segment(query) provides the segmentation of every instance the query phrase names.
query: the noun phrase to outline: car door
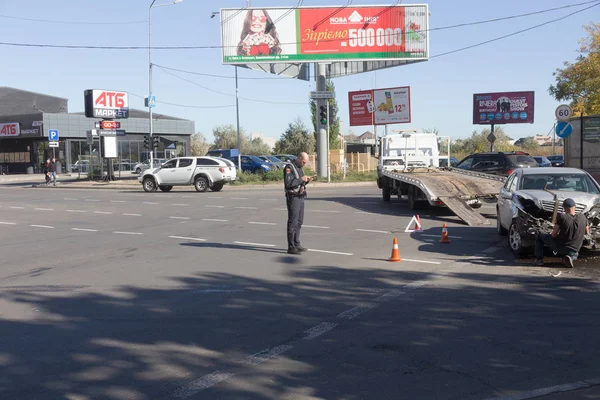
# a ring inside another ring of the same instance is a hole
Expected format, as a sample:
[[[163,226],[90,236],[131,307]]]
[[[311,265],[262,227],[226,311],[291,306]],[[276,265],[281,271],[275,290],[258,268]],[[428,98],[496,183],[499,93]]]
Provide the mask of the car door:
[[[173,184],[186,184],[190,182],[192,178],[193,168],[194,159],[190,158],[179,158],[177,166],[175,169]]]
[[[173,183],[176,178],[175,176],[177,164],[178,159],[173,159],[164,163],[160,169],[156,174],[160,184],[165,185],[169,185],[173,184]]]
[[[247,171],[252,172],[253,170],[253,164],[251,158],[246,156],[242,156],[241,159],[242,172],[243,171]]]
[[[456,167],[460,169],[469,170],[471,170],[472,165],[473,167],[474,158],[473,156],[469,156],[461,161],[462,162],[458,163]]]
[[[497,218],[499,218],[501,224],[504,228],[508,229],[512,221],[512,196],[516,190],[519,177],[519,173],[513,173],[507,180],[505,184],[500,191],[497,206],[498,204],[498,213]]]

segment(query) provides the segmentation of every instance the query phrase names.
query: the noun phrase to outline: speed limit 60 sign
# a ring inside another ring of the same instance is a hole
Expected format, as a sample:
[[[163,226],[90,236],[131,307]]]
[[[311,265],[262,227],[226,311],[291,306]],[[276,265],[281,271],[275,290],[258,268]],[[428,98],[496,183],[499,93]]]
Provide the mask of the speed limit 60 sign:
[[[568,105],[561,105],[559,106],[558,106],[555,112],[555,113],[557,120],[562,121],[569,121],[572,115],[572,110],[570,106]]]

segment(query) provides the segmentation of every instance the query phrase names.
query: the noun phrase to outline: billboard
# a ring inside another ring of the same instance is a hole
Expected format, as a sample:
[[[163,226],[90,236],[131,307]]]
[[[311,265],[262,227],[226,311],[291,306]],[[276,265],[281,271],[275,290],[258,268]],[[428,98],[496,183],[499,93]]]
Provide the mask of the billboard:
[[[20,135],[20,124],[15,122],[16,123],[0,123],[0,136],[5,137],[15,137]]]
[[[396,88],[391,88],[349,92],[348,96],[349,100],[350,126],[378,125],[382,125],[402,123],[411,123],[410,87],[398,87]]]
[[[120,91],[98,90],[86,90],[84,93],[85,116],[89,118],[117,119],[128,118],[129,116],[128,93]]]
[[[395,6],[324,7],[220,9],[221,24],[222,54],[224,64],[308,62],[331,61],[408,60],[426,60],[429,56],[428,27],[428,5],[399,5]]]
[[[524,123],[534,123],[534,91],[524,91],[522,92],[506,92],[475,94],[473,96],[473,124],[501,124]]]

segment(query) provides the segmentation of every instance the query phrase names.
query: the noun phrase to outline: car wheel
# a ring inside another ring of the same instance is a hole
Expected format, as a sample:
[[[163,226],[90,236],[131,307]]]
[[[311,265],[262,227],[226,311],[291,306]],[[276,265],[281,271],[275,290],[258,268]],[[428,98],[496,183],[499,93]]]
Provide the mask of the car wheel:
[[[518,225],[513,222],[510,227],[508,231],[508,243],[511,251],[516,255],[521,255],[525,253],[527,248],[523,247],[523,242],[520,234],[518,230]]]
[[[141,173],[141,169],[138,167],[135,171],[135,173],[139,175]]]
[[[496,226],[497,230],[497,234],[501,236],[505,236],[508,234],[508,230],[502,226],[501,222],[501,218],[499,214],[499,209],[497,208]]]
[[[224,183],[215,183],[211,188],[210,186],[210,190],[214,192],[218,192],[222,190],[224,186]]]
[[[174,187],[172,186],[159,186],[159,189],[163,192],[168,192]]]
[[[389,202],[391,199],[391,188],[388,186],[386,181],[384,179],[383,183],[382,192],[383,201],[385,202]]]
[[[208,182],[206,178],[201,176],[199,177],[197,177],[194,182],[195,189],[199,192],[206,192],[206,191],[208,188]]]
[[[155,192],[157,189],[156,184],[153,178],[148,177],[143,180],[143,187],[145,192]]]
[[[263,173],[263,170],[260,168],[256,168],[252,171],[256,174],[260,174]]]

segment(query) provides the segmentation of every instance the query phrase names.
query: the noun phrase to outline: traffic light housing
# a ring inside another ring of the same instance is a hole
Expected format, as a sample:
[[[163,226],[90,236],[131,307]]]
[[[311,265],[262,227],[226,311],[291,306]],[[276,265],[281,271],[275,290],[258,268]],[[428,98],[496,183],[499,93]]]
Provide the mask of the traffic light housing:
[[[320,106],[319,119],[321,124],[323,125],[327,125],[327,105],[322,105]]]
[[[158,136],[153,136],[153,148],[154,150],[158,150],[160,142],[160,137]]]
[[[144,148],[145,150],[149,150],[150,148],[150,137],[149,135],[145,135],[144,138]]]

